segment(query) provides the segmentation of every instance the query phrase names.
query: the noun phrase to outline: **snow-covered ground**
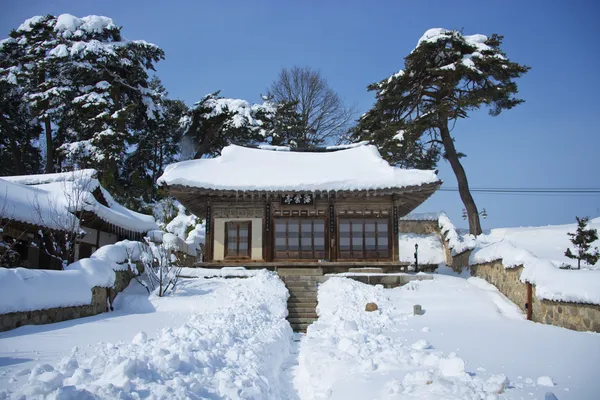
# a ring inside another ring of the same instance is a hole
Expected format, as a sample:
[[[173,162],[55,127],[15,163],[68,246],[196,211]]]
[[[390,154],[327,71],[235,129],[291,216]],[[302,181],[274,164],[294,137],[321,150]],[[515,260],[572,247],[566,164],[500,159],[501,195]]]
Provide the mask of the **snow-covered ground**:
[[[284,398],[288,396],[279,392],[287,386],[279,384],[279,379],[285,372],[281,365],[288,362],[292,344],[292,330],[285,319],[287,294],[284,284],[275,276],[264,271],[246,279],[183,279],[172,296],[161,298],[150,296],[135,282],[117,297],[115,312],[55,324],[23,327],[0,334],[0,399],[16,397],[24,393],[30,398],[73,394],[73,398],[85,398],[88,393],[99,398]]]
[[[549,260],[558,265],[565,263],[573,266],[577,266],[577,260],[567,258],[564,254],[567,248],[572,247],[568,233],[574,233],[577,228],[577,224],[573,224],[533,227],[509,228],[492,229],[488,236],[490,240],[505,240],[510,242],[515,246],[526,249],[538,257]],[[590,219],[589,228],[600,230],[600,218]],[[600,248],[600,239],[592,245]],[[594,268],[600,269],[600,261]]]
[[[295,372],[295,383],[302,399],[389,399],[393,398],[448,399],[543,399],[547,392],[552,392],[560,399],[594,399],[600,397],[600,383],[596,377],[600,366],[600,334],[584,333],[527,321],[518,309],[488,283],[480,279],[435,274],[435,279],[410,283],[400,288],[390,289],[365,285],[345,278],[331,278],[319,288],[318,321],[309,327],[307,335],[300,345],[299,365]],[[364,310],[366,302],[376,302],[380,310],[369,313]],[[414,304],[421,304],[425,312],[419,316],[412,316]]]

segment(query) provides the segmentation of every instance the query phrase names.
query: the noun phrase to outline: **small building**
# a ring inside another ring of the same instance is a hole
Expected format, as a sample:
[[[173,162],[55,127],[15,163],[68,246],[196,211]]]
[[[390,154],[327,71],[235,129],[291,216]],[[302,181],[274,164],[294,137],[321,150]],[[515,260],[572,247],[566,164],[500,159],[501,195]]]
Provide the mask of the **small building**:
[[[400,260],[398,249],[398,219],[410,212],[433,194],[442,185],[434,170],[410,170],[389,166],[373,145],[359,144],[306,151],[270,146],[251,148],[232,145],[225,147],[217,158],[185,161],[169,165],[158,183],[167,184],[169,192],[189,210],[206,220],[206,238],[204,262],[199,264],[206,267],[220,267],[228,265],[242,265],[252,267],[318,266],[330,271],[342,271],[352,267],[376,266],[391,270],[408,265]]]
[[[141,241],[148,231],[159,229],[153,217],[133,211],[118,203],[100,184],[95,170],[89,169],[70,172],[49,174],[0,177],[0,220],[6,221],[3,236],[19,240],[20,256],[19,265],[34,268],[58,268],[52,260],[48,260],[41,249],[40,234],[49,229],[53,232],[73,233],[77,230],[74,260],[88,257],[99,247],[125,239]]]

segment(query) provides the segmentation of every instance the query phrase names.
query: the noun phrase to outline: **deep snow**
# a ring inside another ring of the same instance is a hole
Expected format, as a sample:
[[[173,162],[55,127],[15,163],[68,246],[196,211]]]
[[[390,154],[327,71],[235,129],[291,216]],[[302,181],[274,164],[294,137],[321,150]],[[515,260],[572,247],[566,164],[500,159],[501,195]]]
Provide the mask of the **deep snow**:
[[[600,384],[596,378],[600,365],[600,334],[584,333],[526,321],[521,312],[491,285],[480,279],[435,274],[435,280],[412,282],[400,288],[390,289],[370,286],[344,278],[331,278],[319,288],[318,321],[310,326],[300,348],[299,364],[294,381],[302,399],[389,399],[393,398],[448,399],[541,399],[550,390],[560,399],[594,399],[600,392]],[[372,301],[378,303],[379,311],[369,313],[364,311],[365,304]],[[420,316],[412,316],[413,304],[420,304],[426,312]],[[549,381],[555,382],[556,386],[547,387]]]
[[[283,364],[289,362],[292,334],[289,324],[285,321],[287,292],[282,282],[273,274],[263,271],[246,279],[183,279],[172,297],[160,298],[150,296],[134,283],[116,299],[117,312],[45,326],[28,326],[0,334],[0,397],[26,395],[30,398],[42,398],[50,395],[68,398],[84,398],[89,394],[103,398],[283,398],[289,397],[281,391],[280,376],[285,370]]]

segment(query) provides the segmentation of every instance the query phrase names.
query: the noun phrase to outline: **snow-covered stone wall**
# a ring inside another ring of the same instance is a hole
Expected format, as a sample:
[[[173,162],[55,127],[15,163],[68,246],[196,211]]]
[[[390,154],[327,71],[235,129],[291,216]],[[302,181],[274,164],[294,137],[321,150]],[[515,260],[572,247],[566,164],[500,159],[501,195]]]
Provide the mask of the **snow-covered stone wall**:
[[[600,305],[591,304],[557,301],[542,299],[532,294],[532,320],[536,322],[558,326],[579,331],[589,331],[600,332]],[[502,293],[514,303],[525,313],[527,312],[525,305],[527,301],[527,284],[521,281],[523,266],[506,269],[501,260],[497,260],[470,266],[471,272],[474,276],[482,278],[495,286]],[[532,293],[536,293],[536,287],[532,284]]]

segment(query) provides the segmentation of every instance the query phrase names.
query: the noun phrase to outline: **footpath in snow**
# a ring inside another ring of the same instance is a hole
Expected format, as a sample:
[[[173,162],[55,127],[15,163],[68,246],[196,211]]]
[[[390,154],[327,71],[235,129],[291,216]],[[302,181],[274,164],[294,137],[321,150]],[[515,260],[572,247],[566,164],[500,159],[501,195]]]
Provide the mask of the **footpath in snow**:
[[[542,399],[549,391],[560,399],[600,399],[600,383],[596,377],[600,367],[600,334],[577,332],[527,321],[517,307],[509,301],[491,285],[480,279],[434,274],[435,280],[415,281],[397,289],[383,289],[343,278],[332,278],[319,287],[319,320],[310,327],[300,347],[299,364],[295,372],[295,384],[302,399],[401,399],[408,398],[431,399]],[[380,310],[373,312],[365,312],[366,302],[376,302]],[[414,304],[422,304],[424,315],[412,316]]]
[[[290,359],[293,332],[285,319],[288,292],[282,282],[273,274],[264,271],[246,279],[183,279],[172,296],[163,298],[149,297],[135,282],[122,294],[118,296],[117,311],[83,319],[48,325],[24,327],[0,334],[0,398],[106,398],[166,398],[173,399],[202,398],[240,398],[267,399],[290,398],[281,380]]]

